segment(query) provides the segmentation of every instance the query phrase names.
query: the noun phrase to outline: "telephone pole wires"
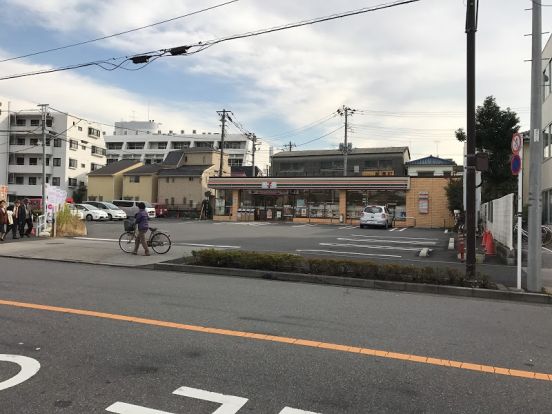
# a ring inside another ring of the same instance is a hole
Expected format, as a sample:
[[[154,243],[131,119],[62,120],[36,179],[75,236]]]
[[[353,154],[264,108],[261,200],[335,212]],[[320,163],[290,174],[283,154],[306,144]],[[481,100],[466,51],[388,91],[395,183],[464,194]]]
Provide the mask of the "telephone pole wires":
[[[543,80],[541,55],[542,51],[542,26],[541,3],[537,1],[532,1],[532,38],[531,93],[530,140],[529,190],[528,195],[528,246],[527,291],[540,292],[542,288],[541,267],[542,263],[541,206],[542,164],[543,153],[540,139],[542,124],[542,88]]]
[[[285,150],[286,149],[288,149],[289,152],[291,152],[293,147],[296,147],[296,144],[291,142],[290,140],[289,143],[284,145]]]
[[[344,162],[343,175],[347,177],[348,159],[348,155],[352,149],[352,144],[348,143],[348,116],[352,115],[352,114],[357,111],[344,105],[336,111],[340,116],[344,116],[344,143],[340,145],[340,149],[344,156]]]

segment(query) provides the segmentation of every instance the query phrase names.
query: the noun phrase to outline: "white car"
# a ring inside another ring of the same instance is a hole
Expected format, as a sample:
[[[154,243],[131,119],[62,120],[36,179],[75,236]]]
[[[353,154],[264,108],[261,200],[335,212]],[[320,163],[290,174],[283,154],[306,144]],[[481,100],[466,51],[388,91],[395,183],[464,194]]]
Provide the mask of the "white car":
[[[393,218],[386,206],[378,205],[370,205],[365,207],[360,218],[360,228],[366,227],[370,225],[381,226],[387,229],[393,225]]]
[[[81,220],[84,220],[84,216],[83,211],[77,209],[74,204],[67,204],[69,210],[72,215],[77,217]]]
[[[86,203],[96,207],[106,212],[108,216],[109,220],[123,220],[127,218],[127,214],[122,210],[113,204],[108,202],[100,201],[86,201]]]
[[[96,220],[94,221],[105,220],[109,220],[108,214],[104,211],[92,205],[83,203],[84,204],[75,204],[76,208],[82,212],[86,220],[89,221]]]

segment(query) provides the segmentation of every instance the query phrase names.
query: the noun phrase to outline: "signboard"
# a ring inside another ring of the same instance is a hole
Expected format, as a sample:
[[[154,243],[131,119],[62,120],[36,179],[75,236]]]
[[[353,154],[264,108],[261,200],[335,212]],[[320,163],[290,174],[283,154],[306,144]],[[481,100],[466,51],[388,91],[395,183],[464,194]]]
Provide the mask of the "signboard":
[[[0,200],[4,200],[7,201],[8,193],[8,187],[5,185],[0,185]]]
[[[512,137],[511,145],[512,153],[514,154],[518,154],[523,144],[523,140],[521,134],[517,133],[514,133]]]
[[[511,170],[513,175],[518,175],[521,169],[522,162],[520,157],[519,154],[516,154],[512,156],[511,163]]]
[[[429,212],[429,193],[427,192],[420,192],[418,196],[418,201],[419,213],[424,214],[428,214]]]
[[[269,181],[265,181],[261,183],[262,190],[263,189],[276,189],[277,187],[277,183],[275,182]]]

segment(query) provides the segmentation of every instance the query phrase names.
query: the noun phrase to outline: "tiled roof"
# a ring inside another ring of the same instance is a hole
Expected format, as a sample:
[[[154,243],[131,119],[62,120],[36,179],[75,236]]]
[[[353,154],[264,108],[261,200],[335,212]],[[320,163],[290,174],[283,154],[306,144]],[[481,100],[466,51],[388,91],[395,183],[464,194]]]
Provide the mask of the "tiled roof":
[[[163,167],[162,164],[148,164],[150,165],[145,165],[132,170],[127,172],[123,174],[124,176],[135,175],[152,175],[156,173]]]
[[[122,159],[124,160],[117,161],[109,164],[97,170],[93,171],[88,174],[90,176],[109,176],[117,173],[127,169],[132,166],[140,163],[140,161],[136,160]]]
[[[341,151],[337,149],[333,150],[314,150],[292,151],[285,151],[274,154],[272,158],[302,157],[311,156],[331,156],[342,155]],[[381,154],[398,153],[402,154],[406,151],[408,151],[408,147],[383,147],[381,148],[353,148],[349,154],[349,155],[364,154]]]
[[[455,164],[457,163],[450,159],[444,159],[430,155],[430,156],[415,160],[409,161],[404,164],[409,165],[425,165],[429,166],[442,165],[457,165]]]
[[[201,176],[205,170],[213,166],[210,165],[201,165],[197,166],[196,165],[192,166],[182,166],[178,168],[164,169],[159,170],[159,176],[167,177],[184,176]]]

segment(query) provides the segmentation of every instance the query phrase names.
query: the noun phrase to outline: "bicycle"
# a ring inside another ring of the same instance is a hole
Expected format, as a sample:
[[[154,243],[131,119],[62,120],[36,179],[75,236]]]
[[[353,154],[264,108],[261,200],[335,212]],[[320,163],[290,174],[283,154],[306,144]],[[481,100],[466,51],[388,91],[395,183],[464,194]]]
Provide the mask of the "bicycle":
[[[166,254],[170,249],[172,245],[169,234],[157,230],[157,228],[149,227],[150,234],[146,244],[153,249],[158,254]],[[131,253],[135,250],[136,236],[136,230],[131,230],[123,232],[119,238],[119,247],[126,253]]]
[[[551,243],[552,241],[552,229],[544,225],[541,226],[541,231],[542,243],[543,245],[547,245]],[[527,230],[522,227],[522,240],[524,241],[528,241],[528,234]],[[514,240],[517,240],[517,233],[518,227],[517,223],[515,223],[513,228],[513,232]]]

